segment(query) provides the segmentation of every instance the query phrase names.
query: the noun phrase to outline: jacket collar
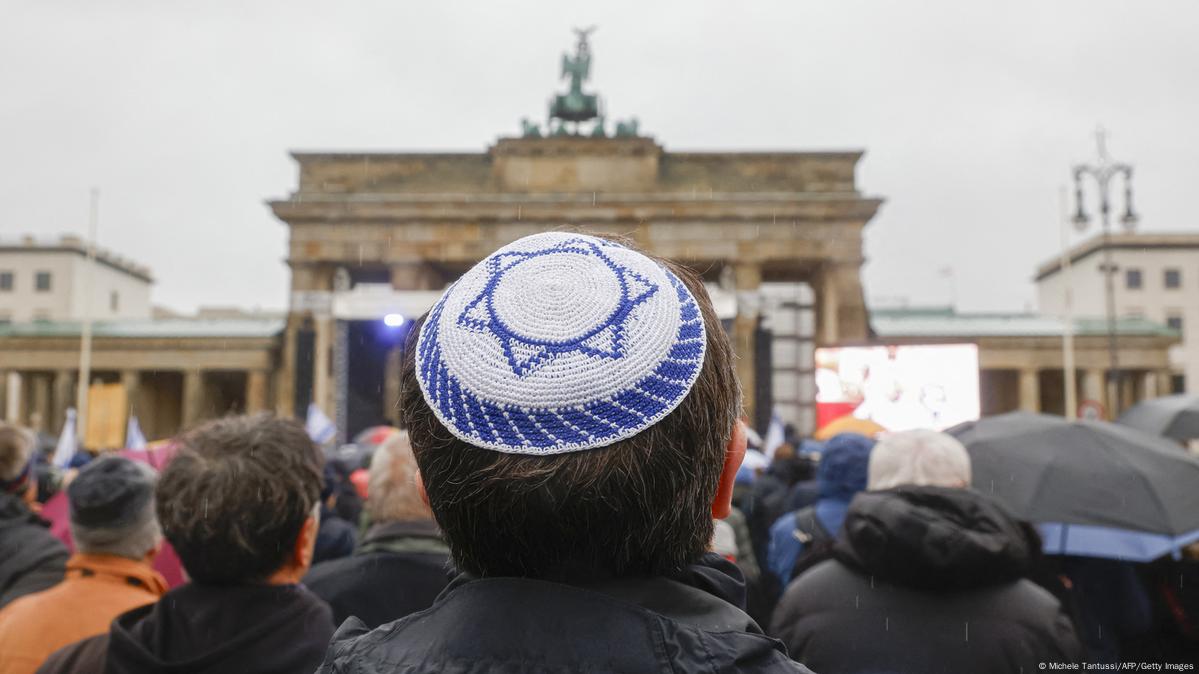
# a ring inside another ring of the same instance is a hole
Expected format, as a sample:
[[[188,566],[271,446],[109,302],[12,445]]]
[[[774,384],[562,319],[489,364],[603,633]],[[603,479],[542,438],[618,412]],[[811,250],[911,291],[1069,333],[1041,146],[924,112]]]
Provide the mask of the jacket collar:
[[[113,555],[76,553],[67,561],[66,570],[67,578],[82,578],[101,576],[120,579],[131,585],[143,588],[157,596],[162,596],[168,589],[166,581],[159,573],[143,562]]]
[[[448,597],[457,588],[470,583],[486,583],[493,581],[528,583],[530,599],[538,594],[538,589],[564,585],[602,594],[660,615],[671,620],[707,631],[738,631],[763,634],[761,627],[739,607],[744,606],[745,592],[744,577],[736,566],[718,555],[708,553],[676,576],[610,578],[589,582],[571,582],[567,583],[515,578],[480,578],[464,573],[458,575],[443,591],[437,601]]]
[[[365,554],[378,552],[450,554],[448,547],[444,542],[435,521],[429,519],[382,522],[371,526],[355,551],[355,554]]]

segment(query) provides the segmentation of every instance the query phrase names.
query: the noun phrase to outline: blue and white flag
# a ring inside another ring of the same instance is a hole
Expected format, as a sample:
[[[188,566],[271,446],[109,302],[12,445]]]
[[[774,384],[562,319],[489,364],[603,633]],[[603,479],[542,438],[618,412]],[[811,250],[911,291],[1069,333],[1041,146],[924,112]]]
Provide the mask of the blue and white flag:
[[[78,442],[76,434],[76,412],[75,408],[69,408],[66,413],[66,419],[57,444],[52,460],[53,465],[60,468],[65,468],[69,466],[78,448]]]
[[[777,449],[785,443],[785,436],[784,425],[776,411],[772,415],[770,423],[763,441],[762,450],[766,457],[772,459]]]
[[[141,428],[137,416],[130,414],[127,425],[125,444],[125,449],[132,449],[141,450],[146,448],[147,442]]]
[[[309,436],[317,445],[322,445],[332,439],[336,432],[336,427],[333,421],[314,403],[310,403],[307,412],[306,429]]]

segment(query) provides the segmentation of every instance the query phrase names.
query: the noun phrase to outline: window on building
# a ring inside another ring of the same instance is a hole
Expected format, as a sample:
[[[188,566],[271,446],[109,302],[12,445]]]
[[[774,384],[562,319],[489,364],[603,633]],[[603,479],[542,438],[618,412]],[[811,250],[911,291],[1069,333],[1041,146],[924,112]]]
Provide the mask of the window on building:
[[[48,322],[50,319],[50,314],[49,310],[43,309],[37,309],[32,312],[32,320],[35,322]]]
[[[52,288],[52,276],[50,271],[38,271],[35,275],[35,289],[39,292],[49,292]]]
[[[1164,286],[1168,289],[1176,289],[1181,288],[1182,284],[1181,275],[1182,277],[1181,270],[1176,268],[1169,268],[1164,271]]]
[[[1144,310],[1139,307],[1126,307],[1123,312],[1123,318],[1130,319],[1142,319],[1145,317]]]
[[[1184,323],[1182,315],[1178,314],[1172,314],[1167,316],[1166,323],[1168,327],[1175,331],[1182,332]]]
[[[11,315],[6,312],[0,312],[0,325],[7,325],[11,323]]]
[[[1178,394],[1185,393],[1185,375],[1177,374],[1171,376],[1171,394]]]
[[[119,312],[119,293],[116,291],[112,291],[110,294],[110,308],[113,313]]]
[[[1131,268],[1126,270],[1125,274],[1126,280],[1126,288],[1130,290],[1140,290],[1143,286],[1142,271],[1139,269]]]
[[[0,291],[12,291],[14,284],[14,274],[10,271],[0,271]]]

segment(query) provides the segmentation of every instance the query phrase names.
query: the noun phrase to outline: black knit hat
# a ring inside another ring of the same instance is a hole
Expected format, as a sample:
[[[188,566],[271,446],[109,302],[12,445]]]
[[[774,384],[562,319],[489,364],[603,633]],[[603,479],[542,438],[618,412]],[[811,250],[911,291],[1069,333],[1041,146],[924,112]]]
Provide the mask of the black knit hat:
[[[154,486],[154,476],[151,470],[126,458],[115,456],[106,456],[92,461],[83,467],[67,489],[71,523],[87,527],[102,528],[122,527],[138,520],[146,510],[146,506],[153,496]]]

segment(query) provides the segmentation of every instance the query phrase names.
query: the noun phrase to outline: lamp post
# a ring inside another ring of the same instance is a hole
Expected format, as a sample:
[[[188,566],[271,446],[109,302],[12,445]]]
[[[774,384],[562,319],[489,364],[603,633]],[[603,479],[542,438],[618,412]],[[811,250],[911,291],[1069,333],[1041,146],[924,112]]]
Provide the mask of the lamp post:
[[[1084,208],[1083,193],[1084,177],[1093,178],[1098,192],[1102,234],[1103,260],[1101,270],[1105,280],[1105,297],[1109,358],[1110,363],[1107,379],[1109,417],[1115,418],[1120,409],[1123,373],[1119,368],[1115,297],[1115,269],[1111,244],[1111,194],[1112,184],[1117,175],[1123,179],[1125,209],[1120,221],[1128,232],[1134,230],[1139,219],[1133,210],[1133,203],[1131,182],[1133,170],[1131,165],[1114,161],[1107,153],[1106,142],[1106,132],[1101,126],[1096,132],[1098,161],[1093,164],[1080,164],[1073,167],[1076,209],[1073,222],[1079,233],[1087,230],[1090,220]]]

